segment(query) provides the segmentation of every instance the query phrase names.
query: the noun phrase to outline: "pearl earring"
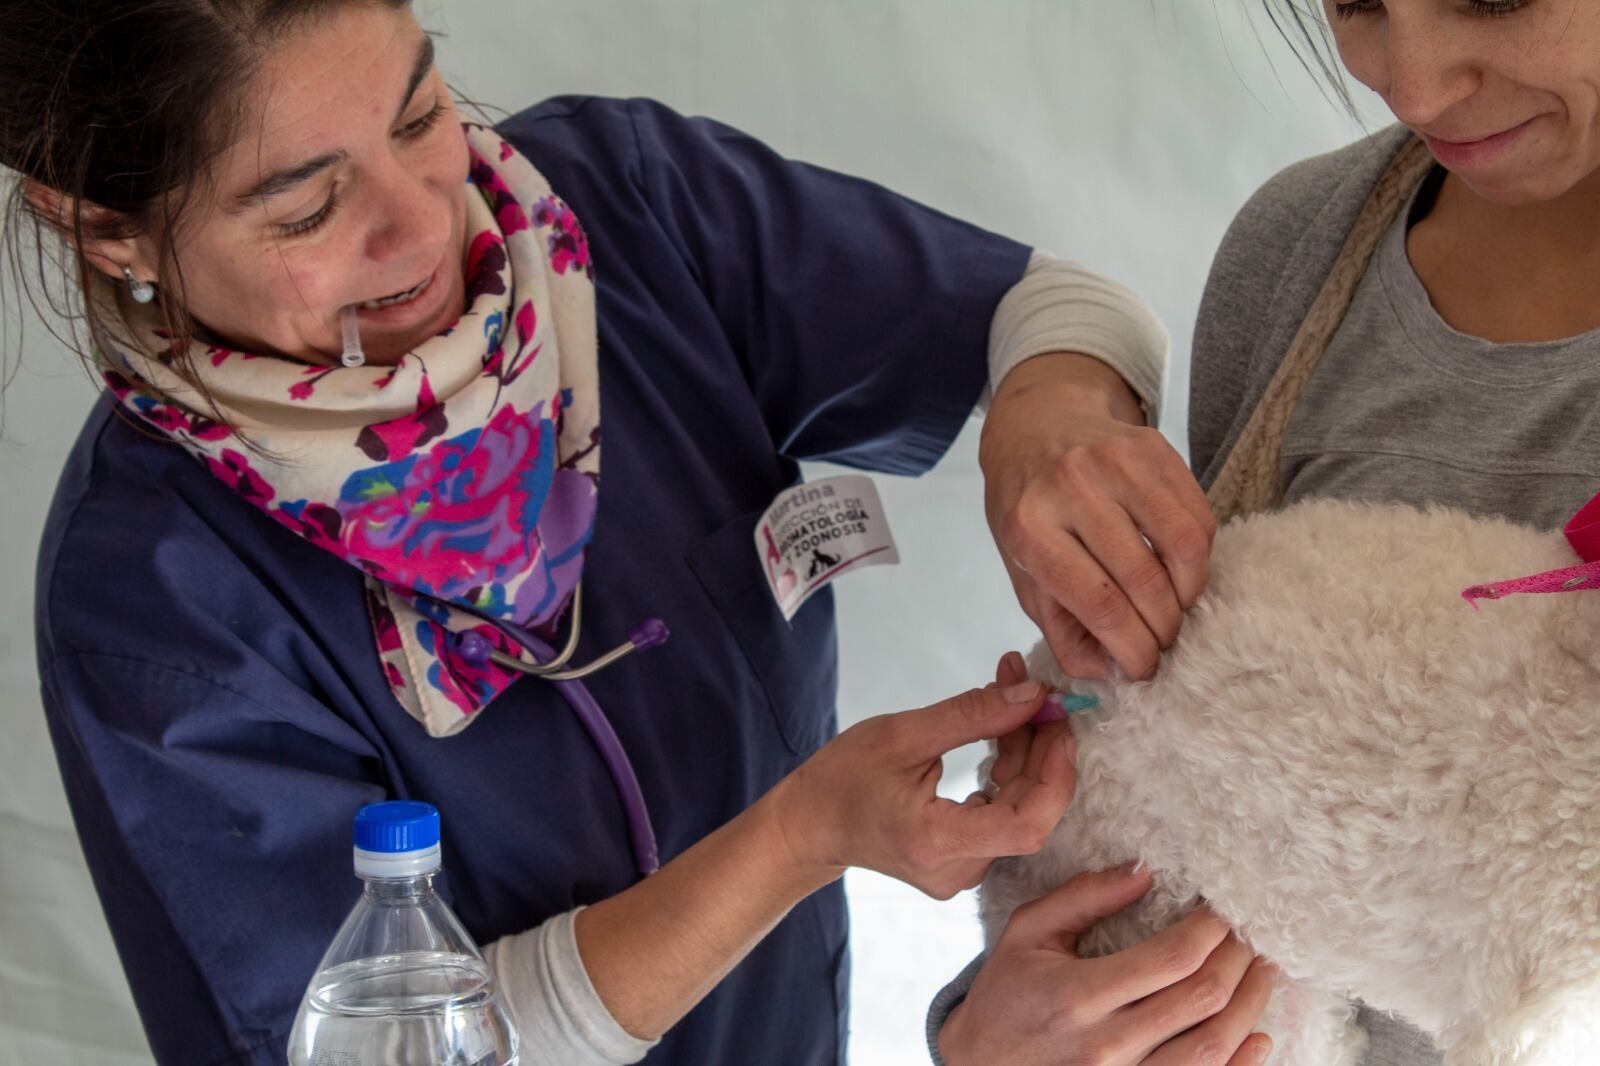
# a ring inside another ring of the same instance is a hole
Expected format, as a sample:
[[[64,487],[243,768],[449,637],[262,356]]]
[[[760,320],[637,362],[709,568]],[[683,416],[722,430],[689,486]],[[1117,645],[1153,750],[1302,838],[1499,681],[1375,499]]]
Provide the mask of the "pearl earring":
[[[129,286],[131,296],[134,301],[141,304],[147,304],[153,301],[155,297],[155,288],[150,282],[140,280],[136,278],[130,268],[125,266],[123,270],[123,274]]]

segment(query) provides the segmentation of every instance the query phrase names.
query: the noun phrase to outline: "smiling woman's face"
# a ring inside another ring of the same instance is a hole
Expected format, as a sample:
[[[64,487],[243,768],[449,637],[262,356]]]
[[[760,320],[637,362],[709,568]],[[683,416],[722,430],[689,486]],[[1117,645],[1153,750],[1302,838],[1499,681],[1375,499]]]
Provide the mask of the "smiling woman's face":
[[[433,47],[408,10],[352,3],[294,30],[273,47],[249,86],[238,138],[217,161],[213,192],[193,208],[174,247],[183,274],[184,306],[192,317],[233,347],[324,363],[341,351],[340,310],[357,303],[364,348],[370,363],[389,364],[459,318],[464,308],[463,250],[468,155],[453,102],[433,62]],[[154,243],[140,241],[134,271],[149,278],[157,261]]]
[[[1323,0],[1342,61],[1355,78],[1382,96],[1397,118],[1426,139],[1437,160],[1485,199],[1510,205],[1551,201],[1583,186],[1600,196],[1600,4],[1597,0]]]

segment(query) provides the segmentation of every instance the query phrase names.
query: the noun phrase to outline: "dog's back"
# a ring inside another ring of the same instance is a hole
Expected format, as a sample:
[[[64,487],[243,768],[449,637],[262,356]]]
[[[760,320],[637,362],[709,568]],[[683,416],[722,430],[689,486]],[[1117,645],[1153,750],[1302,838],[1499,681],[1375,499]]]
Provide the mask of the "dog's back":
[[[1231,524],[1217,535],[1208,590],[1150,683],[1070,684],[1101,697],[1101,708],[1078,719],[1080,785],[1072,808],[1044,854],[997,864],[983,891],[983,914],[991,943],[1014,908],[1079,872],[1140,858],[1156,872],[1157,886],[1139,907],[1098,927],[1084,943],[1094,952],[1123,947],[1174,921],[1203,897],[1282,970],[1286,981],[1271,1015],[1279,1063],[1314,1066],[1353,1061],[1359,1044],[1348,1028],[1350,996],[1398,1013],[1433,1035],[1455,1064],[1525,1061],[1511,1047],[1600,982],[1600,592],[1516,597],[1471,609],[1459,595],[1469,585],[1571,565],[1574,556],[1560,536],[1442,511],[1318,500]],[[1031,661],[1035,677],[1067,685],[1043,648]]]

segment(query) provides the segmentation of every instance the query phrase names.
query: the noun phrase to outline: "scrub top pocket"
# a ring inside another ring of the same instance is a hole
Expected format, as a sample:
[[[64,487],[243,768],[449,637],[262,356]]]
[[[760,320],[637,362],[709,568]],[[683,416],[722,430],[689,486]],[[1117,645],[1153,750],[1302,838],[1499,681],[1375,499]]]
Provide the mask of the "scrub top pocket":
[[[785,744],[795,755],[808,756],[834,735],[837,692],[837,664],[832,591],[825,588],[811,597],[789,623],[785,621],[768,588],[754,538],[761,511],[741,515],[689,547],[685,555],[686,562],[731,633],[760,684]]]

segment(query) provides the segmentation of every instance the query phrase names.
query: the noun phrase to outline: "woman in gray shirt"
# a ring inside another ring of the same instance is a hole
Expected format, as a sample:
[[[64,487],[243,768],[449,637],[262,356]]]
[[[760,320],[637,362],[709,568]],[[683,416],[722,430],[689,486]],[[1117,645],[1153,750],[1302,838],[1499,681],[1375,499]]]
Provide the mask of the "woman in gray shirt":
[[[1589,0],[1323,0],[1327,24],[1343,70],[1384,98],[1400,124],[1338,152],[1299,164],[1270,181],[1241,211],[1217,255],[1195,332],[1190,425],[1192,465],[1211,494],[1250,464],[1229,459],[1266,406],[1280,417],[1251,506],[1270,506],[1311,496],[1442,504],[1540,527],[1558,527],[1600,488],[1600,154],[1600,6]],[[1060,938],[1007,938],[942,994],[929,1021],[935,1059],[956,1066],[971,1062],[1132,1064],[1165,1061],[1132,1042],[1107,1038],[1129,1016],[1063,1008],[1064,988],[1016,981],[1017,972],[1041,973],[1040,952],[1069,953]],[[1440,1059],[1427,1040],[1402,1021],[1369,1013],[1366,1066],[1430,1066]],[[1288,0],[1266,0],[1281,25],[1299,32],[1326,69],[1335,70],[1319,21]]]

